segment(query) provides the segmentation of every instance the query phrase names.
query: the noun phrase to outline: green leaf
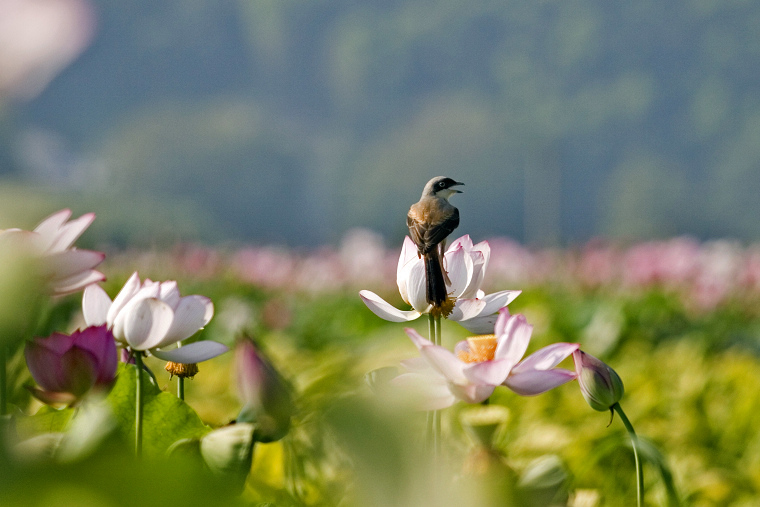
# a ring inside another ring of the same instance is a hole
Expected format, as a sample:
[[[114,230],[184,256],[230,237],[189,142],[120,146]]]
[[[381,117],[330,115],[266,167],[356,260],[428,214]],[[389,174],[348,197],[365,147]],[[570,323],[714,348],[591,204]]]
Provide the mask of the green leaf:
[[[163,453],[175,442],[184,438],[198,438],[212,430],[206,426],[192,408],[173,394],[163,392],[155,386],[147,372],[143,371],[143,397],[143,449],[145,453],[154,455]],[[136,369],[135,365],[120,363],[117,380],[107,400],[113,410],[120,431],[129,439],[134,439],[135,425],[135,413]]]
[[[65,431],[74,413],[74,409],[68,408],[58,409],[45,405],[40,408],[35,415],[18,417],[16,421],[16,428],[20,439],[30,438],[41,433],[59,433]]]

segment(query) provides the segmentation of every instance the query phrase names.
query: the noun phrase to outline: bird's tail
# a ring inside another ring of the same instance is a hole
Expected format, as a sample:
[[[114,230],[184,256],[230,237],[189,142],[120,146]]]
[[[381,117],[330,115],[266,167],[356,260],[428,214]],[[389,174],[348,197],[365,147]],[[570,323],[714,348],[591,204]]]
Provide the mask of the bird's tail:
[[[426,274],[426,296],[427,302],[439,308],[446,300],[447,296],[447,291],[441,263],[439,257],[438,249],[434,248],[428,253],[424,255],[425,268]]]

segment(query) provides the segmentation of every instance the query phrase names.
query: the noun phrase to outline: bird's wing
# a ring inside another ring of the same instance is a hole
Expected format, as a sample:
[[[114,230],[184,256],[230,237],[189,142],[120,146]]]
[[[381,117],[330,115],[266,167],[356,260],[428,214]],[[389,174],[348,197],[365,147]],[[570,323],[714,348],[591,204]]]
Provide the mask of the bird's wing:
[[[417,246],[420,253],[424,250],[426,246],[425,244],[426,228],[424,224],[416,219],[411,211],[410,212],[407,217],[407,225],[409,229],[411,239]]]
[[[447,237],[459,226],[459,213],[457,208],[453,208],[453,213],[443,221],[437,224],[433,224],[425,230],[424,237],[424,242],[427,247],[431,248],[443,241]]]

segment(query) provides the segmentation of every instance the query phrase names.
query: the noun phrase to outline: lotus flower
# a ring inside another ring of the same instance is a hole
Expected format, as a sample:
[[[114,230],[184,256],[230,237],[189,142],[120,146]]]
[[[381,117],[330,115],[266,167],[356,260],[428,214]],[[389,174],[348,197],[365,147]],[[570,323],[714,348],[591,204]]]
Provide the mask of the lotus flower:
[[[104,275],[94,269],[106,256],[101,252],[77,249],[71,246],[90,225],[96,216],[91,212],[71,221],[67,221],[71,215],[70,209],[64,209],[43,220],[33,231],[25,231],[18,229],[8,229],[0,232],[0,240],[22,243],[39,261],[41,273],[48,284],[53,295],[63,295],[77,292],[89,285],[104,280]]]
[[[521,291],[507,290],[485,295],[481,288],[490,256],[490,247],[486,241],[474,245],[469,236],[465,235],[454,241],[444,254],[444,265],[448,276],[447,291],[454,306],[447,318],[456,321],[471,332],[477,334],[489,333],[493,332],[498,310],[505,307],[519,295]],[[399,310],[371,291],[364,290],[360,291],[360,296],[369,309],[378,316],[391,322],[406,322],[414,320],[431,311],[431,306],[426,299],[424,260],[417,255],[417,248],[407,235],[403,244],[397,268],[397,283],[402,299],[412,306],[412,310]]]
[[[87,325],[107,325],[118,342],[134,351],[146,351],[163,360],[186,364],[204,361],[220,355],[229,349],[224,345],[213,341],[199,341],[171,350],[160,350],[188,338],[205,326],[213,316],[214,308],[210,299],[199,295],[181,297],[175,281],[156,282],[146,279],[142,284],[136,271],[112,301],[99,285],[90,285],[85,289],[83,299],[83,313]]]
[[[406,332],[421,353],[421,357],[402,363],[409,371],[397,377],[391,383],[411,393],[421,409],[434,410],[448,407],[458,400],[474,403],[482,402],[490,396],[498,385],[503,385],[523,396],[538,395],[576,378],[576,372],[555,367],[580,347],[576,343],[556,343],[543,348],[521,361],[529,345],[532,329],[523,315],[510,316],[505,307],[499,313],[493,335],[472,337],[457,344],[454,352],[434,344],[409,327]]]
[[[56,333],[46,338],[37,338],[27,343],[24,351],[27,364],[33,378],[43,390],[32,390],[33,394],[45,403],[73,403],[79,400],[89,391],[94,388],[104,390],[110,388],[115,378],[117,365],[117,352],[112,333],[103,325],[74,332],[70,335]]]

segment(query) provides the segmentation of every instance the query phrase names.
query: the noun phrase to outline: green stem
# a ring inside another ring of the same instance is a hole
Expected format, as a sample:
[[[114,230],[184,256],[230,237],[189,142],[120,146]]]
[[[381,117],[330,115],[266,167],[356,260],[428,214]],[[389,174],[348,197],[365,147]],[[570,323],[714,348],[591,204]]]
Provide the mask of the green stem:
[[[134,355],[136,370],[136,405],[135,428],[135,450],[138,457],[142,455],[142,448],[143,430],[142,432],[143,414],[142,385],[142,374],[143,368],[142,351],[135,351]]]
[[[7,350],[6,345],[0,344],[0,416],[4,416],[8,413],[7,404],[7,397],[8,393],[7,382]]]
[[[641,462],[638,455],[638,438],[632,425],[619,404],[620,403],[615,403],[611,408],[617,413],[628,431],[631,441],[634,455],[637,478],[637,503],[638,507],[642,507],[643,503],[644,488],[643,479],[643,470]]]
[[[184,377],[179,376],[178,379],[178,398],[182,400],[184,400],[185,395],[184,391]]]

